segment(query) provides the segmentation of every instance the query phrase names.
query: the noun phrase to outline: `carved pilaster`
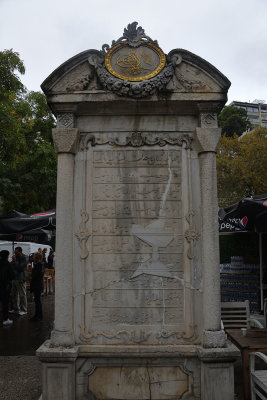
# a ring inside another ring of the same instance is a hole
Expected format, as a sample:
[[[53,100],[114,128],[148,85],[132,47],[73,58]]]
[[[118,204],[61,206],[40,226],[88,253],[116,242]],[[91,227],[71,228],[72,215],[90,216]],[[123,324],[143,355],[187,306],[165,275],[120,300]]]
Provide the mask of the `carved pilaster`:
[[[62,346],[70,346],[74,343],[73,330],[72,292],[72,260],[73,256],[72,252],[73,226],[73,201],[74,189],[73,185],[74,169],[74,156],[77,150],[78,133],[78,129],[72,128],[60,129],[53,129],[53,137],[56,150],[58,154],[58,169],[57,192],[57,221],[56,244],[56,250],[58,257],[56,275],[56,302],[57,306],[55,312],[55,328],[51,335],[51,340],[53,345]]]
[[[201,127],[196,127],[196,135],[199,155],[200,167],[201,203],[202,231],[203,242],[202,249],[203,275],[203,305],[204,315],[203,322],[205,333],[203,337],[205,347],[220,347],[223,342],[222,334],[218,334],[218,342],[216,334],[216,346],[212,344],[213,336],[209,332],[216,332],[220,330],[220,283],[219,260],[218,223],[218,217],[216,167],[216,153],[219,142],[221,131],[217,126],[217,118],[215,113],[200,113],[200,119]]]
[[[76,128],[66,128],[62,129],[60,128],[56,128],[52,130],[52,131],[55,149],[57,153],[67,153],[76,154],[77,150],[78,133],[78,129]]]

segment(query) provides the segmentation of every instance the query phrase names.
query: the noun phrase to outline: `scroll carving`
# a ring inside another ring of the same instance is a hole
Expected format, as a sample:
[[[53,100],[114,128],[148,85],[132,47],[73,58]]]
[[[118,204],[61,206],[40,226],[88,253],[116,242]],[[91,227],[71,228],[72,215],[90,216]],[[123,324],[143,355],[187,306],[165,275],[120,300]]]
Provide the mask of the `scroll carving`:
[[[179,68],[176,68],[175,71],[175,75],[178,80],[180,83],[186,90],[191,91],[195,91],[197,90],[206,88],[207,86],[206,84],[199,80],[190,80],[185,78],[183,74],[179,71]]]
[[[189,225],[189,228],[186,230],[184,235],[186,239],[190,246],[187,252],[187,255],[190,260],[195,258],[194,251],[193,249],[197,240],[199,240],[200,235],[195,226],[193,226],[193,217],[195,214],[193,210],[190,210],[186,216],[186,219]]]
[[[142,132],[136,131],[137,132],[132,132],[131,136],[126,136],[120,133],[120,138],[100,139],[91,134],[89,134],[81,138],[80,146],[80,150],[87,148],[89,143],[93,146],[100,145],[104,145],[108,144],[114,146],[119,146],[124,147],[129,146],[133,147],[152,146],[157,146],[163,147],[167,145],[178,146],[183,146],[185,143],[185,149],[192,149],[192,144],[193,138],[187,134],[183,134],[175,138],[167,137],[169,136],[160,137],[156,137],[153,139],[149,138],[148,135],[143,134]]]
[[[85,136],[81,136],[80,143],[80,150],[83,151],[88,148],[89,143],[91,143],[92,146],[95,146],[96,142],[95,136],[92,134],[88,134]]]
[[[84,333],[80,335],[80,339],[82,343],[89,343],[97,339],[102,336],[107,339],[112,340],[116,339],[121,341],[122,339],[127,340],[127,343],[132,344],[139,344],[153,341],[153,339],[157,341],[169,342],[169,341],[177,343],[194,342],[198,339],[197,325],[189,325],[189,332],[181,331],[162,331],[156,334],[151,331],[144,331],[146,330],[136,331],[132,330],[132,331],[123,330],[119,331],[112,330],[108,332],[100,331],[90,332],[87,334]]]
[[[172,63],[175,67],[175,71],[174,74],[176,77],[178,81],[186,91],[196,91],[200,89],[206,89],[208,85],[200,80],[188,79],[187,79],[181,71],[182,62],[183,60],[181,55],[178,51],[174,50],[170,52],[168,57],[169,57]]]
[[[190,331],[188,332],[184,332],[174,331],[170,332],[166,331],[163,331],[157,335],[160,340],[160,338],[167,339],[173,337],[177,340],[181,340],[181,339],[186,342],[191,342],[195,341],[198,337],[197,330],[197,325],[190,325]]]
[[[79,91],[86,90],[88,87],[93,78],[94,74],[94,71],[90,72],[92,73],[87,73],[77,79],[77,81],[75,81],[69,84],[66,88],[66,89],[68,92],[73,91]]]
[[[96,367],[95,365],[90,362],[90,360],[86,359],[80,364],[82,365],[77,366],[76,372],[79,374],[83,374],[87,377],[89,376],[95,371]]]
[[[81,339],[88,341],[90,341],[90,340],[98,337],[101,336],[105,337],[107,339],[120,339],[122,336],[127,337],[128,341],[131,343],[139,344],[147,341],[151,334],[151,332],[147,332],[143,331],[139,332],[122,330],[123,331],[117,331],[113,330],[109,332],[109,333],[101,331],[92,332],[87,335],[83,336]]]
[[[186,148],[191,148],[191,144],[192,140],[188,135],[184,135],[175,139],[167,138],[169,137],[159,138],[157,137],[153,140],[149,139],[148,137],[137,131],[138,132],[133,132],[131,136],[130,137],[126,137],[126,141],[125,142],[121,141],[118,139],[113,140],[108,144],[122,146],[127,146],[140,147],[146,145],[151,146],[158,145],[162,147],[168,144],[171,145],[175,145],[182,146],[184,142],[186,146]]]
[[[86,224],[89,218],[89,214],[85,211],[87,210],[81,210],[81,212],[82,222],[80,223],[79,230],[75,235],[78,238],[80,247],[82,251],[81,250],[80,258],[83,260],[87,258],[89,253],[89,252],[86,246],[86,243],[90,235]]]

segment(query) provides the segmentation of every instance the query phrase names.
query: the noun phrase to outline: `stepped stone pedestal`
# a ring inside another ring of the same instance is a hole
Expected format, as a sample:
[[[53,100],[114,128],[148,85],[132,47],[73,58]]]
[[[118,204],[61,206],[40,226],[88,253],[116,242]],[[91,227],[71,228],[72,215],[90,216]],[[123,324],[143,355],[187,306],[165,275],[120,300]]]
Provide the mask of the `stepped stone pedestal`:
[[[101,51],[89,50],[79,54],[63,64],[46,79],[42,86],[49,104],[57,118],[57,127],[52,131],[58,158],[56,265],[56,291],[55,327],[50,339],[41,346],[37,353],[43,364],[43,400],[105,400],[158,400],[177,399],[234,400],[233,363],[238,352],[228,344],[225,333],[221,330],[216,175],[216,152],[220,136],[216,116],[225,104],[230,83],[216,68],[194,54],[181,49],[173,50],[167,55],[135,22],[126,28],[122,37],[110,46],[104,45]]]

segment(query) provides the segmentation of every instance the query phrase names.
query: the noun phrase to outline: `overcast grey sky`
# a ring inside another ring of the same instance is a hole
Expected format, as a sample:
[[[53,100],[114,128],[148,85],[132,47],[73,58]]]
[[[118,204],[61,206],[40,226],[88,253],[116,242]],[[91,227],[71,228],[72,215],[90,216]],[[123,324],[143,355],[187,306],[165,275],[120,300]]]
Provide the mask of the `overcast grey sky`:
[[[100,49],[104,43],[111,44],[112,40],[120,37],[128,23],[136,21],[144,28],[147,35],[156,40],[165,53],[175,48],[182,48],[190,51],[207,60],[222,72],[232,83],[229,93],[229,100],[253,101],[255,99],[263,99],[267,101],[267,0],[112,0],[0,0],[0,50],[12,48],[19,53],[26,66],[26,73],[21,79],[29,90],[40,90],[40,84],[57,67],[71,57],[87,49]]]

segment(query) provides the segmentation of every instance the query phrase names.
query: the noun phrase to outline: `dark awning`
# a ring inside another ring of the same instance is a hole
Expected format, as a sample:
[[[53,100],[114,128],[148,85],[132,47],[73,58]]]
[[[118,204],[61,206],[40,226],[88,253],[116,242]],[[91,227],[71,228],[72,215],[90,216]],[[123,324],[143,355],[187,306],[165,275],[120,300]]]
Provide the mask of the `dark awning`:
[[[0,235],[18,234],[38,229],[49,230],[55,230],[56,226],[56,214],[55,209],[51,211],[46,211],[31,215],[25,214],[15,211],[0,218]]]
[[[267,193],[262,195],[252,196],[243,198],[241,201],[233,205],[228,206],[219,210],[219,221],[220,225],[219,232],[233,232],[246,231],[263,232],[267,232]]]

